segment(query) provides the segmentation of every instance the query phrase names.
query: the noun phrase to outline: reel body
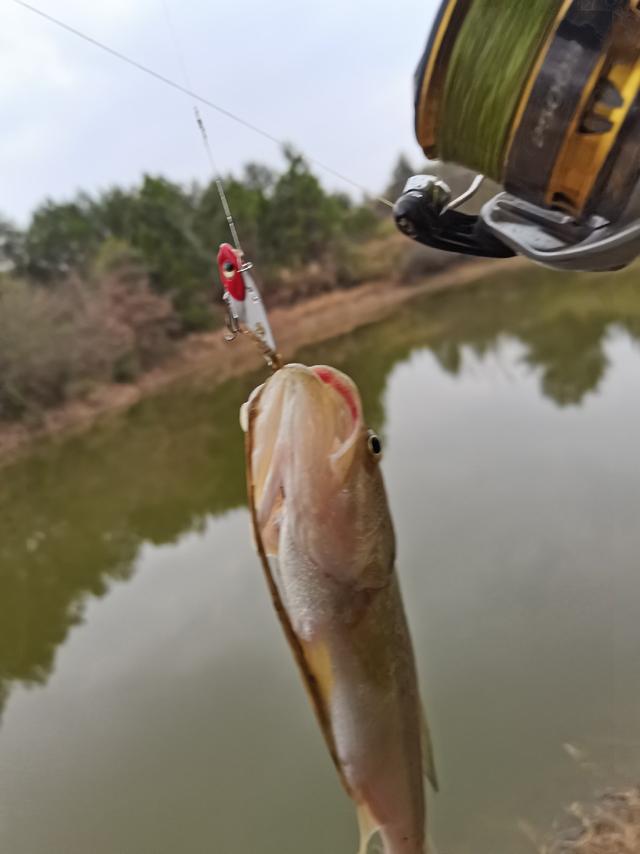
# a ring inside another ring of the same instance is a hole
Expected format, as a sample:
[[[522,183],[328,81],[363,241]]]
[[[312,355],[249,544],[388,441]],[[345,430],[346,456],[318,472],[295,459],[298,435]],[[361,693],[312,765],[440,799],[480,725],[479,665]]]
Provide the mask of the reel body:
[[[452,211],[442,181],[437,192],[425,176],[410,181],[395,207],[397,227],[417,241],[444,249],[496,257],[517,252],[554,268],[576,270],[609,270],[624,267],[640,254],[640,0],[556,0],[556,12],[528,60],[524,85],[512,114],[500,124],[508,129],[505,138],[496,140],[501,173],[490,176],[504,185],[505,191],[486,204],[477,218]],[[444,0],[416,77],[416,133],[423,149],[429,158],[440,158],[449,66],[466,19],[477,0]],[[466,117],[470,135],[474,135],[474,115]],[[513,14],[520,2],[504,7],[503,14]]]

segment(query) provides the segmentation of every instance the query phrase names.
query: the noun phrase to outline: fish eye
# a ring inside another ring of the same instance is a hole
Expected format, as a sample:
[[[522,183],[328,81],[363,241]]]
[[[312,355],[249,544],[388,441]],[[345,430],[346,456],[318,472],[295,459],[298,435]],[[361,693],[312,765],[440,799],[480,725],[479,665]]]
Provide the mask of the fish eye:
[[[369,431],[367,443],[368,449],[373,458],[379,459],[382,456],[383,448],[381,440],[378,435],[373,432],[374,431]]]
[[[232,278],[235,273],[235,268],[232,262],[227,261],[223,263],[223,272],[226,278]]]

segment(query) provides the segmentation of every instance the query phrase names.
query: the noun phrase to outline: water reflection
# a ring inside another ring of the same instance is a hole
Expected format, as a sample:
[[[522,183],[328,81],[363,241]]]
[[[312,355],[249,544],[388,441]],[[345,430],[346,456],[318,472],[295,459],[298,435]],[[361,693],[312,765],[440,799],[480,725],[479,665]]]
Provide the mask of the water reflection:
[[[538,372],[543,395],[560,407],[581,405],[589,394],[597,392],[607,372],[606,341],[613,330],[624,332],[635,341],[640,341],[640,278],[636,269],[619,274],[585,275],[560,274],[539,268],[516,274],[516,281],[508,274],[461,291],[442,292],[410,304],[383,325],[368,327],[336,343],[331,352],[347,371],[353,371],[362,385],[369,411],[378,419],[383,419],[380,389],[366,387],[417,348],[429,348],[445,372],[458,376],[463,369],[465,349],[481,359],[496,352],[500,341],[506,338],[518,340],[524,346],[526,363]],[[325,348],[321,345],[307,352],[310,359],[323,357]]]
[[[82,617],[87,598],[103,596],[117,580],[128,579],[142,543],[172,544],[189,531],[197,531],[212,517],[244,504],[243,448],[236,414],[258,377],[248,377],[225,384],[212,392],[201,386],[178,390],[145,403],[85,436],[46,450],[2,473],[0,488],[0,712],[14,683],[44,683],[53,669],[56,651]],[[385,419],[383,397],[389,372],[418,348],[429,348],[445,372],[458,376],[464,369],[466,348],[481,358],[496,351],[506,337],[522,343],[527,364],[539,374],[542,393],[559,407],[578,405],[601,386],[608,368],[604,346],[613,328],[623,330],[636,341],[640,338],[640,289],[635,271],[613,276],[570,277],[534,270],[518,274],[518,283],[508,276],[462,291],[439,294],[407,306],[386,322],[299,353],[299,359],[310,363],[327,361],[357,378],[372,427],[382,430]]]
[[[186,532],[202,528],[207,517],[222,513],[244,502],[243,443],[236,415],[254,381],[249,378],[219,387],[213,395],[197,389],[151,400],[85,437],[76,438],[3,472],[0,494],[0,705],[13,681],[29,684],[44,682],[51,673],[56,650],[81,618],[87,596],[102,597],[115,581],[128,578],[141,543],[166,544],[174,542]]]

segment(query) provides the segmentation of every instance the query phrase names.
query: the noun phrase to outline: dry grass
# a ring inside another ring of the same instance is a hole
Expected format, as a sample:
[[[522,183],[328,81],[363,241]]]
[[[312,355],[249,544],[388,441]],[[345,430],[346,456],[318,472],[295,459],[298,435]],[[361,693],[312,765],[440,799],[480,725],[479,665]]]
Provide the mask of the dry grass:
[[[560,834],[559,838],[541,848],[541,854],[640,854],[640,787],[623,792],[606,794],[591,808],[575,803],[569,810],[571,823],[568,829]]]
[[[130,277],[110,275],[96,282],[65,281],[48,287],[35,286],[23,281],[0,277],[0,420],[40,421],[46,410],[89,394],[96,385],[114,380],[128,381],[162,361],[171,350],[174,315],[170,303],[150,290],[146,276],[138,274]]]

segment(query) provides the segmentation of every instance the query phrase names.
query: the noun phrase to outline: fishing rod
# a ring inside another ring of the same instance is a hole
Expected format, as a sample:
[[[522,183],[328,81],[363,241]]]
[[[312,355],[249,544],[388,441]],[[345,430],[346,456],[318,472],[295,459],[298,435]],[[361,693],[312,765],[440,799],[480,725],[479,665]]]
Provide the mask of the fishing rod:
[[[427,156],[461,164],[503,185],[504,191],[484,205],[478,217],[459,212],[446,183],[428,175],[414,176],[393,209],[398,229],[418,242],[444,250],[491,257],[519,254],[559,270],[606,271],[624,268],[640,254],[640,0],[443,0],[415,77],[416,137]]]
[[[194,99],[193,106],[193,111],[196,123],[205,151],[221,203],[231,234],[236,250],[242,255],[244,254],[241,245],[236,225],[224,186],[220,171],[217,167],[206,126],[198,105]],[[193,91],[187,64],[181,42],[174,23],[169,4],[169,0],[162,0],[162,4],[168,29],[172,40],[174,50],[184,81],[186,90]]]

